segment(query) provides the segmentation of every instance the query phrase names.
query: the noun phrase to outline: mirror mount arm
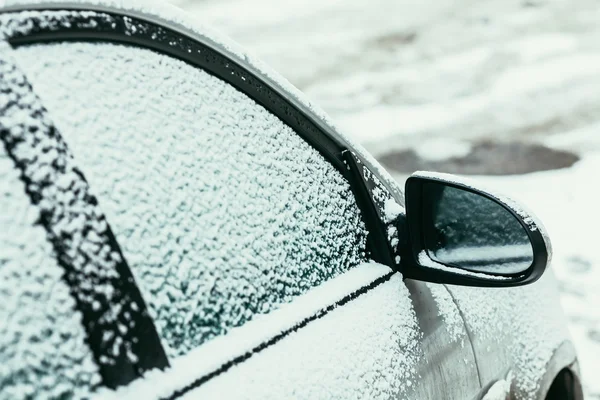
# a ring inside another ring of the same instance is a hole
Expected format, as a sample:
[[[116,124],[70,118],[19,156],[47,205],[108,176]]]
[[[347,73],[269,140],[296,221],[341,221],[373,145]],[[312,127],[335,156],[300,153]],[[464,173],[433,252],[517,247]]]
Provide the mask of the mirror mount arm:
[[[398,215],[396,222],[396,226],[398,230],[399,242],[397,249],[400,259],[400,263],[393,268],[402,274],[404,280],[409,279],[434,283],[448,283],[448,279],[452,277],[442,273],[437,272],[429,274],[426,268],[419,265],[412,252],[412,248],[409,237],[409,233],[408,220],[405,214]]]
[[[394,270],[401,273],[403,275],[403,279],[411,278],[412,267],[416,266],[410,250],[410,244],[408,236],[409,235],[408,224],[406,214],[400,214],[394,222],[398,233],[398,243],[396,253],[400,258],[400,262],[394,265]]]

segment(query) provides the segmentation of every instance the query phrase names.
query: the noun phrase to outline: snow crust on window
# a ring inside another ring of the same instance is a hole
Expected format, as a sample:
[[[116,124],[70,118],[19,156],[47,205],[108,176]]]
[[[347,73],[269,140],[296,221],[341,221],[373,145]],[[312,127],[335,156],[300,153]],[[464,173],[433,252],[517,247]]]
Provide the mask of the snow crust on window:
[[[70,0],[67,4],[74,4],[84,8],[91,7],[109,11],[117,9],[155,21],[169,23],[205,42],[212,43],[222,50],[235,61],[239,61],[249,67],[250,71],[259,74],[275,86],[283,90],[295,103],[315,114],[323,125],[328,127],[338,140],[348,145],[367,164],[368,168],[379,176],[385,186],[403,206],[404,204],[403,193],[399,185],[383,167],[357,142],[344,133],[341,129],[320,107],[309,100],[302,92],[269,66],[245,50],[237,43],[225,35],[214,29],[205,25],[195,16],[165,2],[154,0]],[[36,5],[57,5],[56,0],[0,0],[0,7]]]
[[[312,399],[367,399],[411,398],[410,393],[417,384],[416,366],[418,362],[420,332],[408,291],[399,274],[394,274],[389,280],[287,336],[276,344],[253,354],[249,359],[205,383],[181,398],[274,399],[301,398]],[[127,398],[142,393],[150,399],[159,397],[168,381],[149,374],[143,392],[138,382],[116,392],[104,391],[103,398]],[[286,313],[278,312],[263,318],[287,318]],[[178,379],[175,364],[170,379]],[[340,276],[329,287],[342,282]],[[314,301],[319,299],[310,292],[305,296],[313,296]],[[245,325],[240,330],[240,334],[247,329]]]
[[[480,353],[479,359],[501,360],[505,358],[512,367],[516,398],[525,400],[536,398],[541,380],[546,370],[546,366],[559,346],[569,338],[566,321],[561,309],[557,293],[556,283],[551,269],[547,269],[543,276],[533,284],[522,287],[504,288],[500,289],[453,286],[447,286],[459,305],[473,338],[475,347]],[[485,352],[497,355],[493,357],[487,357]]]
[[[47,241],[45,229],[37,223],[40,217],[40,209],[31,204],[13,161],[9,158],[0,140],[0,347],[0,399],[87,398],[101,380],[90,351],[85,343],[86,336],[81,321],[81,316],[75,309],[75,303],[62,279],[64,270],[57,265],[51,244]],[[0,113],[10,99],[0,95]]]
[[[22,47],[16,51],[20,63],[69,145],[95,192],[139,285],[169,356],[180,356],[208,340],[252,319],[254,315],[267,313],[312,288],[364,261],[366,233],[348,183],[322,156],[273,115],[229,85],[185,63],[147,50],[104,43],[71,43]]]
[[[214,371],[239,356],[249,352],[285,331],[295,328],[304,320],[314,316],[343,299],[350,294],[354,293],[391,273],[389,268],[380,264],[368,263],[359,266],[310,290],[305,294],[298,297],[294,302],[287,304],[267,315],[260,315],[244,325],[233,329],[227,334],[214,339],[171,363],[171,368],[164,371],[149,371],[143,379],[134,382],[128,386],[115,391],[105,390],[101,397],[112,398],[129,398],[134,395],[147,399],[166,397],[175,391]]]

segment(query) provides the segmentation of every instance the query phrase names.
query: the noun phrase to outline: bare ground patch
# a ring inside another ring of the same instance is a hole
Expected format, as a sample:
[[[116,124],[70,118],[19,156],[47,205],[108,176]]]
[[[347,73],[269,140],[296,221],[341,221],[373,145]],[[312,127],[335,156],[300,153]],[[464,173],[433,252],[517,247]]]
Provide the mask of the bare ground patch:
[[[558,169],[570,167],[580,159],[578,155],[567,151],[552,149],[540,144],[515,142],[499,143],[484,141],[474,145],[469,153],[465,156],[433,161],[424,159],[411,149],[396,151],[385,153],[378,157],[379,161],[388,168],[401,173],[411,173],[417,170],[432,170],[449,173],[475,175],[511,175]]]

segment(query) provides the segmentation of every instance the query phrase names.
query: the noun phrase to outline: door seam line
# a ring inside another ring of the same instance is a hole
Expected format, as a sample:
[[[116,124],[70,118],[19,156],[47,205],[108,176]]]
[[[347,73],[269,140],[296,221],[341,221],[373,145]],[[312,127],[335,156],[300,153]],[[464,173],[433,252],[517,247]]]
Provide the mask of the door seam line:
[[[449,294],[452,300],[457,308],[464,325],[466,334],[470,344],[472,350],[476,368],[478,380],[481,388],[483,387],[478,359],[473,340],[473,336],[466,321],[464,314],[460,307],[460,306],[452,292],[448,288],[446,284],[442,285]]]

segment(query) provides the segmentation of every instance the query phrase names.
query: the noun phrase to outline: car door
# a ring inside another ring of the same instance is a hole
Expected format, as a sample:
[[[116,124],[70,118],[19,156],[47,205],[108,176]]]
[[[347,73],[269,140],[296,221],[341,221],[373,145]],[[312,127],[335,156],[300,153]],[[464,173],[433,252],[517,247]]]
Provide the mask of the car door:
[[[293,96],[208,39],[176,32],[176,25],[113,10],[79,6],[84,12],[54,5],[62,10],[2,14],[2,25],[12,47],[3,63],[13,74],[6,91],[23,95],[14,107],[30,108],[29,120],[43,122],[42,129],[32,123],[31,133],[44,134],[43,147],[22,143],[42,165],[60,166],[44,185],[65,195],[52,198],[71,211],[73,230],[84,229],[86,235],[76,236],[82,257],[71,258],[87,266],[90,261],[85,249],[91,248],[103,256],[93,261],[100,265],[113,263],[118,274],[88,301],[92,317],[96,299],[112,298],[117,281],[120,302],[106,307],[119,315],[105,331],[97,321],[83,319],[88,355],[96,365],[83,388],[123,397],[146,394],[145,398],[199,397],[210,394],[235,397],[472,398],[481,388],[471,344],[457,306],[445,286],[406,280],[388,267],[368,262],[381,257],[393,243],[374,242],[384,209],[368,210],[362,189],[369,187],[369,198],[384,198],[385,209],[401,209],[398,194],[363,154],[323,128],[327,124],[315,114],[294,104]],[[26,153],[15,153],[4,135],[7,174],[16,169],[25,183],[35,179],[24,166]],[[87,213],[73,207],[70,193],[83,193],[93,207]],[[31,204],[47,206],[44,195],[25,190]],[[72,181],[59,179],[63,163],[72,164]],[[15,377],[15,382],[35,386],[32,376]],[[61,237],[47,236],[57,253]],[[91,213],[94,223],[76,224]],[[2,126],[11,127],[16,119],[4,118]],[[85,287],[86,282],[67,282],[73,295],[73,284]],[[100,223],[100,239],[90,233]],[[49,222],[44,226],[47,234],[57,227]],[[82,314],[78,301],[71,308]],[[347,171],[358,168],[360,178]]]

